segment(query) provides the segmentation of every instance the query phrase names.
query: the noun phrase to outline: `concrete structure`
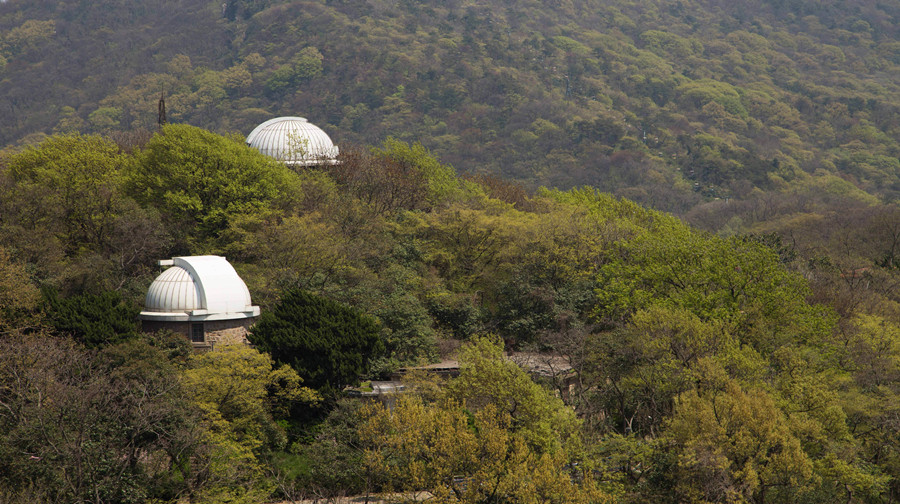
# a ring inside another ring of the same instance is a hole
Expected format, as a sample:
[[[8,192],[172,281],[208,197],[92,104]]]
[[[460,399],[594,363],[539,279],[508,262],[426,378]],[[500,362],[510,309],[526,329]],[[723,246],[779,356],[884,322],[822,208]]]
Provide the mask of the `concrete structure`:
[[[506,358],[524,370],[537,382],[546,384],[557,390],[563,399],[567,399],[574,389],[578,376],[566,358],[561,356],[527,352],[508,352]],[[439,363],[416,367],[401,367],[390,376],[392,381],[387,383],[400,384],[407,373],[414,371],[424,371],[429,374],[449,378],[459,377],[460,371],[459,363],[455,360],[445,360]],[[389,389],[383,386],[383,390]]]
[[[253,306],[248,288],[223,256],[189,256],[160,261],[160,266],[170,266],[154,280],[147,291],[144,310],[139,314],[144,332],[167,330],[182,334],[192,342],[197,349],[210,348],[217,344],[246,343],[249,329],[260,313],[259,306]]]
[[[266,121],[255,128],[246,138],[246,144],[292,167],[298,167],[335,164],[339,151],[330,138],[324,131],[304,118],[300,117],[280,117]]]

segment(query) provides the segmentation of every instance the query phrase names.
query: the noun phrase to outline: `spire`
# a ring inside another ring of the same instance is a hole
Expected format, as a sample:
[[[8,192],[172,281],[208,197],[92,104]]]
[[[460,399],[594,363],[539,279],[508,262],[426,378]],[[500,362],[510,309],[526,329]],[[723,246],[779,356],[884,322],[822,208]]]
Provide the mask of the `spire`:
[[[158,105],[158,125],[160,128],[167,123],[166,115],[166,111],[164,97],[164,93],[161,93]]]

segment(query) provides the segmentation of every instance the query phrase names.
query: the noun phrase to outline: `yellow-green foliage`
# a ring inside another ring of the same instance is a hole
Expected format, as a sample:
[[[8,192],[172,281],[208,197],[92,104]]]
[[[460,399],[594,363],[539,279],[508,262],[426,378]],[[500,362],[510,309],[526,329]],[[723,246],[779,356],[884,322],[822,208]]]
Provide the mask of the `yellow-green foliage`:
[[[127,190],[138,201],[146,205],[155,205],[169,222],[177,226],[196,226],[199,236],[187,238],[207,249],[214,247],[214,238],[237,219],[251,219],[258,222],[279,209],[288,208],[298,196],[299,184],[297,178],[283,165],[249,148],[236,138],[226,138],[188,125],[167,125],[149,141],[145,149],[136,156],[136,161],[127,174]]]
[[[264,466],[258,457],[268,449],[282,447],[286,441],[284,431],[273,421],[273,415],[283,416],[290,405],[296,402],[313,403],[319,399],[315,392],[300,385],[300,377],[288,366],[275,367],[270,356],[244,345],[230,345],[194,357],[191,367],[184,374],[184,385],[192,392],[195,403],[202,412],[205,438],[210,447],[209,474],[210,482],[201,495],[201,502],[257,502],[266,498],[273,489],[272,484],[266,477]]]
[[[504,358],[502,345],[485,338],[477,338],[461,350],[459,357],[460,375],[447,386],[447,395],[471,410],[479,410],[490,404],[501,413],[509,414],[515,428],[532,449],[541,452],[556,452],[570,442],[577,432],[578,424],[573,411],[565,406],[562,401],[552,395],[548,390],[533,382],[523,369],[515,363]]]
[[[697,231],[675,217],[593,188],[542,189],[532,196],[519,187],[485,177],[463,180],[420,145],[390,140],[382,148],[361,152],[352,162],[367,171],[347,172],[349,164],[295,173],[260,157],[236,141],[185,126],[170,126],[131,155],[96,137],[59,136],[8,158],[0,175],[0,243],[7,285],[23,298],[2,321],[13,329],[40,322],[29,299],[28,279],[80,293],[105,284],[140,302],[158,257],[225,250],[264,309],[270,309],[284,293],[299,287],[377,318],[386,353],[363,379],[375,379],[400,365],[420,364],[463,342],[460,375],[443,388],[431,386],[418,396],[399,400],[394,411],[372,408],[361,431],[315,440],[316,446],[341,445],[316,459],[331,482],[352,480],[355,487],[432,491],[438,500],[497,500],[491,489],[519,500],[601,501],[607,490],[645,501],[819,502],[845,499],[847,491],[870,500],[897,487],[891,476],[900,468],[897,321],[896,263],[900,248],[897,208],[853,202],[869,198],[855,185],[824,170],[814,174],[740,159],[766,177],[782,172],[783,195],[749,190],[747,200],[712,203],[694,218],[729,223],[728,238]],[[251,349],[230,348],[196,357],[183,376],[202,415],[201,436],[210,453],[187,456],[185,460],[208,460],[211,474],[198,493],[213,501],[261,499],[272,487],[265,460],[285,443],[285,404],[298,400],[291,421],[312,397],[289,372],[274,368],[269,357]],[[559,385],[566,403],[503,358],[501,346],[478,336],[494,332],[516,349],[553,351],[578,373]],[[708,133],[690,134],[697,169],[723,172],[749,150]],[[366,470],[341,468],[340,452],[362,457],[358,433],[370,451]],[[617,134],[607,120],[580,124],[579,134]],[[71,212],[44,211],[31,196],[47,193]],[[566,129],[532,121],[537,143]],[[80,187],[92,187],[117,204],[107,209]],[[629,169],[640,169],[638,154],[615,158]],[[447,479],[458,474],[472,478],[464,490]],[[828,200],[849,206],[821,213]],[[153,234],[164,218],[172,235]],[[94,223],[108,235],[85,233]],[[763,104],[766,95],[754,93],[752,104]],[[119,183],[124,169],[131,185]]]
[[[111,140],[98,136],[65,135],[49,137],[38,145],[29,147],[9,159],[8,173],[19,185],[18,191],[39,194],[47,213],[62,212],[65,225],[61,238],[66,248],[70,250],[80,248],[86,241],[106,241],[112,231],[111,222],[119,208],[122,199],[121,190],[124,172],[130,159],[119,152],[118,147]]]
[[[378,156],[388,158],[409,167],[423,176],[428,188],[428,202],[432,205],[443,205],[464,199],[478,196],[481,191],[480,187],[457,178],[455,171],[452,167],[441,163],[420,143],[409,144],[389,137],[382,148],[374,148],[373,152]]]
[[[376,404],[364,410],[360,436],[366,448],[366,465],[385,480],[386,488],[405,492],[430,491],[437,502],[482,502],[486,500],[515,501],[528,503],[553,502],[568,503],[609,502],[609,497],[599,489],[588,467],[578,459],[577,423],[573,411],[534,382],[516,365],[503,357],[501,346],[484,339],[479,339],[463,349],[461,376],[450,381],[445,389],[423,388],[430,393],[402,396],[391,410]]]
[[[725,383],[723,389],[700,393],[692,391],[680,396],[665,438],[677,461],[673,478],[680,502],[759,502],[766,499],[766,494],[775,493],[799,496],[810,490],[815,482],[812,460],[803,450],[786,417],[766,392],[758,389],[744,390],[733,382]]]

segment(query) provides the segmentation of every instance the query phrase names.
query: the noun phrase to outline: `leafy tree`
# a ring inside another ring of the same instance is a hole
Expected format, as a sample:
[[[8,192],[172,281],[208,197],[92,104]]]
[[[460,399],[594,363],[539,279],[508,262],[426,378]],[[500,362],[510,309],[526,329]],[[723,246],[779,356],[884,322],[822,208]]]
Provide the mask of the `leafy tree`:
[[[846,349],[848,358],[844,365],[856,375],[857,382],[861,385],[867,387],[881,387],[900,382],[900,325],[880,317],[871,315],[860,315],[854,319],[849,327],[843,328],[843,332],[847,333],[847,340],[837,342]]]
[[[430,362],[436,362],[435,334],[432,328],[433,322],[427,311],[415,294],[398,290],[398,291],[382,297],[380,305],[373,313],[379,319],[382,330],[382,339],[384,343],[386,352],[395,362],[404,364]]]
[[[608,498],[597,486],[590,471],[578,460],[574,440],[569,438],[576,423],[571,411],[529,379],[522,370],[502,357],[500,347],[485,340],[477,340],[464,351],[466,363],[459,378],[452,379],[445,390],[431,386],[401,397],[390,410],[377,403],[363,410],[363,422],[358,433],[366,449],[366,464],[383,477],[385,489],[409,492],[430,491],[437,502],[546,502],[602,502]],[[541,420],[560,428],[543,429],[537,425],[537,415],[545,415]]]
[[[456,340],[464,340],[477,333],[480,327],[480,311],[473,304],[470,296],[450,293],[445,291],[434,293],[428,297],[428,308],[435,326],[449,332]]]
[[[207,246],[236,220],[246,219],[259,220],[279,208],[287,208],[300,189],[296,177],[283,165],[246,146],[236,138],[226,138],[189,125],[167,125],[148,142],[128,176],[128,191],[143,205],[156,207],[170,223],[182,226],[182,238],[191,244]]]
[[[9,31],[5,34],[2,46],[5,51],[12,55],[22,52],[32,50],[38,46],[46,43],[56,32],[56,23],[52,20],[41,21],[35,20],[26,20],[25,22]]]
[[[107,139],[97,136],[64,135],[50,137],[36,146],[30,147],[11,157],[8,162],[9,175],[18,183],[18,190],[33,197],[40,196],[40,208],[36,209],[40,214],[42,223],[59,234],[65,250],[70,256],[80,252],[82,248],[97,249],[107,245],[113,238],[115,220],[121,210],[123,174],[128,159],[118,151],[118,147]]]
[[[680,223],[666,219],[651,233],[622,242],[615,260],[602,268],[598,277],[598,316],[619,317],[656,303],[663,303],[685,308],[705,320],[716,319],[727,321],[734,326],[733,332],[760,351],[767,352],[792,340],[811,342],[827,334],[832,320],[827,310],[807,303],[804,295],[809,289],[802,278],[782,268],[774,252],[756,241],[736,238],[727,240],[695,233]]]
[[[453,207],[450,211],[432,213],[424,217],[426,226],[419,230],[423,236],[429,240],[430,248],[427,259],[450,285],[452,290],[469,292],[483,286],[489,286],[495,280],[494,274],[498,265],[500,252],[512,241],[521,223],[514,220],[507,215],[495,216],[479,209]]]
[[[296,448],[305,466],[292,480],[288,479],[283,486],[287,488],[289,495],[306,496],[317,498],[332,498],[347,494],[356,495],[372,490],[374,481],[380,481],[381,475],[375,473],[365,464],[363,447],[359,435],[359,427],[362,422],[361,409],[365,408],[364,402],[355,399],[347,398],[339,401],[322,424],[316,428],[312,442]]]
[[[668,443],[662,449],[673,450],[677,458],[677,471],[672,475],[676,492],[675,500],[682,502],[742,501],[762,503],[776,501],[771,496],[778,495],[777,501],[787,502],[809,490],[814,484],[812,462],[793,433],[789,421],[763,390],[746,391],[731,381],[723,390],[700,393],[692,391],[681,396],[667,432]]]
[[[766,362],[748,347],[740,345],[720,320],[705,321],[684,310],[658,306],[635,314],[630,323],[621,329],[601,332],[585,338],[585,353],[576,359],[585,398],[578,405],[585,414],[599,409],[604,412],[606,427],[624,435],[636,434],[655,436],[673,412],[676,397],[694,388],[706,368],[712,365],[749,381],[756,380],[764,371]]]
[[[4,334],[33,327],[40,319],[38,311],[40,292],[32,283],[23,265],[12,261],[8,252],[0,246],[0,334]]]
[[[119,127],[119,124],[122,113],[120,109],[113,107],[101,107],[91,113],[88,117],[89,122],[95,131],[109,131]]]
[[[278,98],[291,89],[299,86],[320,75],[323,69],[323,55],[314,47],[305,47],[295,56],[289,65],[281,66],[272,73],[265,84],[266,94],[273,98]]]
[[[285,93],[293,83],[294,73],[295,75],[294,69],[290,66],[285,65],[273,71],[265,85],[266,93],[272,97],[278,97]]]
[[[286,441],[284,430],[274,421],[278,417],[284,417],[291,406],[298,402],[308,405],[318,400],[318,395],[310,389],[300,386],[300,377],[288,366],[277,367],[268,355],[243,345],[230,345],[218,350],[198,355],[184,375],[185,387],[193,392],[195,404],[201,412],[206,431],[203,436],[210,446],[209,465],[204,474],[204,487],[200,493],[202,500],[212,502],[258,502],[272,492],[272,483],[267,479],[260,457],[272,448],[283,448]]]
[[[541,453],[530,450],[526,441],[516,434],[510,416],[490,406],[469,415],[456,404],[427,405],[414,398],[401,398],[390,416],[384,409],[376,410],[362,433],[371,448],[367,453],[367,463],[388,478],[388,488],[407,491],[429,490],[437,502],[544,502],[549,501],[569,503],[590,502],[604,502],[609,499],[594,483],[589,473],[585,474],[569,461],[566,452]],[[566,470],[566,466],[574,468],[575,477]]]
[[[577,436],[578,423],[572,410],[568,408],[548,391],[532,381],[528,374],[516,364],[504,357],[502,345],[487,338],[476,338],[460,350],[460,376],[447,385],[447,395],[471,410],[477,410],[490,404],[501,414],[509,414],[510,428],[517,430],[533,450],[548,452],[554,452]]]
[[[259,349],[272,355],[276,362],[289,365],[302,377],[307,385],[320,392],[327,398],[335,397],[345,386],[357,384],[361,376],[365,375],[371,362],[383,352],[384,346],[379,336],[378,328],[374,320],[345,305],[296,289],[285,291],[276,306],[262,315],[249,336],[250,341]]]
[[[324,58],[317,48],[310,46],[302,49],[293,60],[293,67],[295,74],[295,79],[303,82],[318,76],[323,70],[323,64],[322,62]]]
[[[66,293],[88,290],[120,290],[129,285],[131,279],[147,271],[148,261],[155,259],[169,244],[169,238],[155,211],[142,209],[123,193],[124,173],[134,159],[120,151],[118,146],[108,139],[97,136],[59,135],[50,137],[9,157],[7,167],[0,174],[0,180],[8,194],[0,203],[0,239],[17,258],[31,264],[36,278],[50,283]]]
[[[515,275],[512,279],[500,288],[496,295],[499,299],[497,308],[498,328],[501,335],[521,343],[534,343],[537,339],[538,334],[548,331],[556,326],[555,299],[553,291],[532,285],[521,275]]]
[[[427,202],[432,205],[446,204],[465,197],[473,197],[481,192],[477,186],[458,179],[454,169],[450,166],[441,164],[424,146],[419,143],[411,145],[390,137],[384,143],[383,147],[372,149],[376,156],[384,158],[388,163],[396,163],[401,170],[416,173],[425,180],[427,188]]]

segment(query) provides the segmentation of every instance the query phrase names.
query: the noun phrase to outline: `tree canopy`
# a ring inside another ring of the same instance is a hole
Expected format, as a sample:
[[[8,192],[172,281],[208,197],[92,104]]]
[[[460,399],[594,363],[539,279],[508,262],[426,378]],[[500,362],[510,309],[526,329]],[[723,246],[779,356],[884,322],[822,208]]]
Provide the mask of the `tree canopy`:
[[[413,492],[429,490],[437,502],[605,502],[610,498],[597,486],[588,468],[578,458],[577,423],[571,410],[529,378],[521,368],[504,358],[501,346],[486,339],[478,339],[463,350],[461,376],[450,380],[445,389],[419,395],[415,391],[399,399],[391,410],[375,403],[363,411],[363,423],[359,429],[366,462],[382,479],[386,489]]]
[[[297,182],[285,166],[244,145],[240,139],[223,137],[195,127],[172,124],[162,128],[136,157],[136,162],[127,177],[127,190],[140,203],[156,206],[171,225],[178,227],[187,225],[197,231],[198,235],[183,237],[188,241],[195,241],[204,244],[219,237],[221,233],[240,220],[261,220],[275,208],[289,206],[298,188]]]
[[[889,502],[899,489],[900,295],[895,257],[900,235],[895,205],[879,205],[846,180],[828,176],[779,193],[711,203],[691,213],[691,219],[719,232],[697,230],[682,220],[594,188],[527,190],[510,181],[456,174],[429,149],[394,139],[375,149],[347,149],[340,165],[295,171],[273,164],[234,140],[188,126],[170,126],[153,135],[99,137],[63,135],[0,156],[0,345],[0,454],[0,490],[18,501],[79,501],[100,493],[102,502],[253,500],[334,496],[353,491],[429,491],[440,500],[527,500],[657,502]],[[170,334],[132,335],[130,307],[140,305],[161,256],[226,253],[264,313],[251,335],[256,349],[224,349],[190,358],[189,343]],[[368,380],[439,359],[460,359],[460,376],[443,382],[416,380],[393,409],[352,407],[338,399],[345,386],[359,383],[358,393],[380,395]],[[42,207],[39,195],[70,196],[71,209],[94,208],[91,191],[70,190],[69,183],[109,192],[109,215],[69,222],[68,213]],[[121,177],[122,183],[85,183],[73,169],[101,160],[100,172]],[[645,38],[657,50],[696,51],[695,45],[653,33]],[[210,202],[196,207],[166,180],[182,180]],[[524,352],[535,365],[530,374],[503,357],[504,352]],[[232,171],[259,176],[238,188],[219,178]],[[160,199],[137,192],[138,166],[155,161],[142,180]],[[237,206],[216,194],[215,183],[236,194]],[[585,51],[570,37],[554,40],[578,54]],[[731,96],[726,87],[713,87],[714,104]],[[80,460],[93,465],[79,476],[71,468]],[[95,221],[111,232],[83,234]],[[192,163],[199,173],[185,173],[183,163]],[[242,164],[220,159],[231,152]],[[313,388],[324,400],[313,405]]]
[[[340,393],[344,386],[357,384],[368,371],[372,360],[378,357],[384,349],[375,321],[346,305],[294,288],[284,293],[276,306],[262,315],[252,330],[249,339],[257,348],[272,355],[277,362],[291,366],[309,386],[330,397]]]

